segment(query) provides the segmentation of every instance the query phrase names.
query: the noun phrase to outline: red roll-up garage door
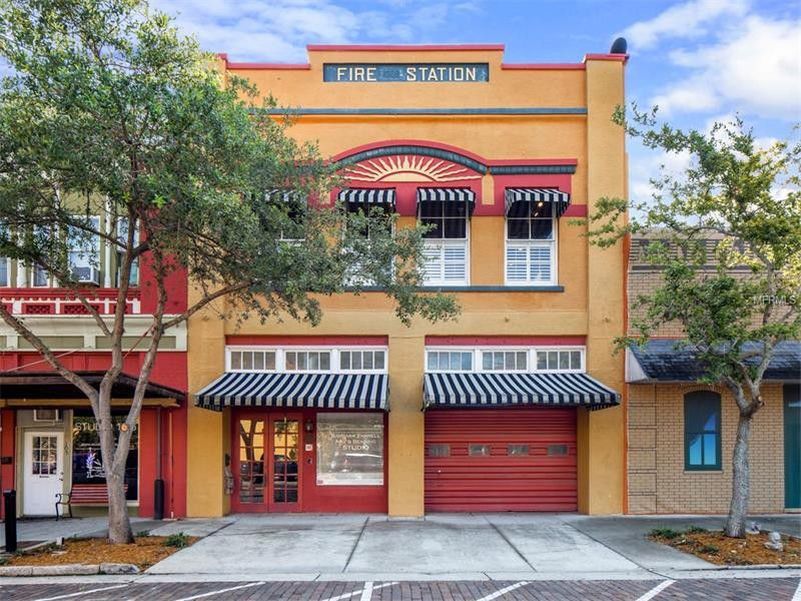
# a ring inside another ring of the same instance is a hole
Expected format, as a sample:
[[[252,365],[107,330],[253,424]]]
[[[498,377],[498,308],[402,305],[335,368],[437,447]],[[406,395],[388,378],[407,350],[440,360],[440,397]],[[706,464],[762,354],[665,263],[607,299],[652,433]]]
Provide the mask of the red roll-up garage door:
[[[529,407],[505,409],[431,410],[426,413],[425,432],[425,506],[427,511],[573,511],[577,510],[576,408]]]

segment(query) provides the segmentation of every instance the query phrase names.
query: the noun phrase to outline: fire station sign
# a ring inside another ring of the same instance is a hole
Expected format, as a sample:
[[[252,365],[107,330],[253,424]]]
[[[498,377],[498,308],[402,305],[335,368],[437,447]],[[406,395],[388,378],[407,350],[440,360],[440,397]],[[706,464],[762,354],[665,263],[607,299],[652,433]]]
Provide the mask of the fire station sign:
[[[323,77],[325,82],[347,82],[351,83],[374,82],[407,82],[411,83],[432,82],[445,82],[462,83],[485,82],[489,81],[488,63],[328,63],[324,64]]]

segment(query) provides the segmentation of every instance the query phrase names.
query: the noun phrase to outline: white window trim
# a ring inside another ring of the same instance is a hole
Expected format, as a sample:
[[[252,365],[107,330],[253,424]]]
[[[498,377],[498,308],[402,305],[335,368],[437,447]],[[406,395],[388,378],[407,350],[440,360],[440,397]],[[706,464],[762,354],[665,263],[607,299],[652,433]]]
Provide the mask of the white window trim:
[[[101,235],[97,233],[96,238],[94,251],[96,260],[94,266],[91,261],[91,257],[85,257],[89,262],[86,264],[72,264],[72,252],[81,252],[88,249],[78,248],[74,248],[69,244],[68,251],[68,259],[70,268],[77,267],[95,267],[99,272],[101,264]],[[91,221],[96,221],[92,225],[96,230],[101,231],[102,220],[100,215],[72,215],[76,220],[85,218]]]
[[[555,285],[559,282],[558,273],[558,235],[559,221],[557,217],[552,217],[552,231],[553,235],[551,240],[533,239],[511,240],[508,237],[508,217],[504,216],[504,241],[503,262],[504,282],[505,286],[513,287],[520,286],[542,286]],[[509,281],[508,276],[507,254],[510,244],[513,246],[542,246],[549,245],[551,253],[551,278],[548,280],[532,280],[528,275],[526,280]]]
[[[494,346],[480,346],[482,347],[450,345],[446,346],[426,346],[423,355],[423,365],[427,373],[472,373],[476,372],[493,373],[586,373],[586,347],[573,345],[527,346],[504,345]],[[435,352],[451,351],[456,352],[473,352],[473,370],[429,370],[427,358],[430,351]],[[510,352],[527,352],[528,366],[526,370],[483,370],[482,355],[484,351],[489,352],[505,351]],[[539,351],[579,351],[581,355],[581,369],[536,369],[536,353]]]
[[[463,243],[465,247],[465,279],[461,281],[445,280],[424,280],[422,286],[426,287],[449,286],[469,286],[471,281],[471,226],[472,216],[468,213],[465,217],[466,223],[465,238],[423,238],[423,245],[433,244],[447,245],[449,243]],[[421,219],[418,215],[417,220],[418,224],[423,223]]]
[[[388,374],[389,354],[388,346],[372,346],[348,345],[336,347],[332,346],[293,346],[235,345],[227,345],[225,349],[225,371],[237,373],[312,373],[335,374]],[[231,353],[236,351],[262,351],[276,352],[275,369],[271,370],[237,369],[231,369]],[[340,351],[383,351],[385,356],[384,369],[361,369],[357,370],[349,369],[341,370]],[[330,352],[330,360],[331,370],[286,370],[286,352]]]

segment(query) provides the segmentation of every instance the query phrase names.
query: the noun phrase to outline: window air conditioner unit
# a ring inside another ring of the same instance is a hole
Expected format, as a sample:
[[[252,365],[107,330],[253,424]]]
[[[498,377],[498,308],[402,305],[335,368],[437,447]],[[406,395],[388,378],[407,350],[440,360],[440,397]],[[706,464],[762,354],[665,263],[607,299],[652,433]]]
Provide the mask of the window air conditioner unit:
[[[61,422],[61,413],[59,409],[33,409],[33,422]]]
[[[99,285],[100,281],[100,272],[96,267],[90,266],[74,266],[72,269],[73,276],[78,283]]]

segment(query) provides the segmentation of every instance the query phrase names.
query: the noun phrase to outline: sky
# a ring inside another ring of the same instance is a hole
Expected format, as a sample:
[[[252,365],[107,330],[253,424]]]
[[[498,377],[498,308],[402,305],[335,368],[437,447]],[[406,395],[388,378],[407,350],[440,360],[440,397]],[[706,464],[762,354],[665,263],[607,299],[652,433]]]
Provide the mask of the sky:
[[[675,126],[706,130],[716,121],[728,121],[740,115],[762,143],[799,136],[792,126],[801,122],[801,2],[795,0],[276,0],[154,0],[150,4],[176,17],[181,30],[196,37],[205,50],[228,53],[232,61],[283,62],[306,62],[306,45],[317,43],[415,44],[420,43],[504,43],[504,62],[580,62],[585,53],[607,52],[617,36],[627,37],[630,59],[627,66],[626,97],[644,107],[659,105],[659,114]],[[630,195],[644,199],[650,192],[649,180],[663,164],[673,173],[688,165],[688,156],[660,155],[631,143],[630,148]]]

